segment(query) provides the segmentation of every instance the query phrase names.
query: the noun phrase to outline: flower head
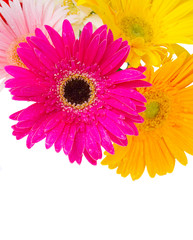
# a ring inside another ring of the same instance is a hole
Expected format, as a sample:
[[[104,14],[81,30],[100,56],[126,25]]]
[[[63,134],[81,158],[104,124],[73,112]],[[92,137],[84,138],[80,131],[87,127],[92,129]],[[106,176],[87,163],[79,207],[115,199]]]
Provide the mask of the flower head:
[[[124,148],[115,145],[115,155],[113,156],[108,155],[102,162],[103,165],[109,165],[109,168],[118,168],[116,172],[125,177],[130,174],[133,179],[138,179],[143,173],[146,166],[150,176],[153,177],[157,174],[162,175],[173,172],[176,158],[183,165],[187,165],[187,158],[184,151],[193,155],[193,135],[192,131],[193,121],[193,111],[192,107],[193,101],[193,86],[189,86],[193,80],[193,55],[187,58],[187,54],[183,54],[173,62],[169,62],[155,72],[150,68],[147,75],[147,80],[152,83],[152,87],[148,89],[141,89],[140,92],[147,98],[146,109],[141,115],[144,119],[144,122],[138,126],[139,132],[139,137],[128,137],[128,146]]]
[[[92,9],[84,6],[77,6],[77,0],[52,0],[56,3],[57,7],[59,5],[63,7],[69,11],[68,14],[69,16],[73,16],[74,19],[73,20],[71,23],[75,33],[75,36],[78,37],[80,32],[83,28],[88,22],[92,22],[93,26],[93,30],[95,30],[102,25],[103,25],[103,23],[101,19],[97,14],[92,11]]]
[[[131,48],[131,52],[128,57],[129,63],[134,67],[139,66],[141,60],[150,65],[159,66],[164,61],[168,54],[168,51],[174,53],[171,44],[181,43],[188,44],[193,44],[193,36],[192,32],[193,24],[192,17],[193,19],[193,1],[189,0],[147,0],[135,1],[137,0],[118,0],[79,0],[78,3],[90,7],[101,17],[103,21],[112,31],[116,38],[122,37],[123,39],[128,41]]]
[[[32,0],[25,0],[21,5],[19,0],[12,0],[14,1],[9,1],[9,5],[2,1],[1,2],[0,12],[4,18],[4,20],[0,19],[0,37],[1,41],[0,48],[0,79],[6,77],[7,79],[9,75],[3,70],[6,65],[13,65],[25,67],[24,63],[22,62],[17,53],[17,48],[21,42],[26,41],[26,37],[35,35],[35,29],[38,27],[45,32],[44,25],[47,24],[53,27],[58,31],[60,31],[62,22],[67,15],[68,11],[61,8],[56,8],[53,2],[49,0],[47,2]]]
[[[45,138],[46,138],[46,148],[50,148],[54,144],[57,152],[63,149],[64,153],[68,155],[71,162],[76,162],[81,163],[83,153],[91,164],[96,164],[96,160],[102,157],[101,144],[109,153],[115,153],[111,140],[123,146],[127,145],[127,141],[126,134],[133,135],[138,135],[137,130],[133,122],[143,122],[142,118],[138,113],[144,110],[144,103],[145,99],[141,94],[136,91],[136,87],[150,86],[150,84],[141,80],[146,77],[141,73],[146,69],[142,67],[137,70],[133,69],[129,69],[122,71],[117,71],[127,58],[129,51],[129,47],[127,42],[122,42],[122,38],[114,41],[111,30],[107,34],[107,26],[102,26],[93,33],[92,30],[92,24],[88,23],[84,28],[79,39],[76,39],[71,25],[66,19],[63,24],[62,38],[52,27],[45,26],[53,43],[53,45],[49,43],[45,35],[37,28],[36,35],[26,39],[28,43],[22,44],[18,51],[19,56],[28,69],[14,66],[10,66],[6,67],[7,72],[15,78],[6,81],[6,87],[11,88],[10,91],[15,100],[33,101],[34,103],[29,107],[12,115],[10,118],[19,122],[13,126],[13,134],[18,139],[28,135],[27,142],[27,147],[30,148],[36,143]]]

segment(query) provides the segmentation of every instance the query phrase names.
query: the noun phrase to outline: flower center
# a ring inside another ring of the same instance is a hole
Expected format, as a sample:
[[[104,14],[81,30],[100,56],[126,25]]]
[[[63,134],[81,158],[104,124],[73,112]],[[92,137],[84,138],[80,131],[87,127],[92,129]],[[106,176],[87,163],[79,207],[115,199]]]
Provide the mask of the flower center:
[[[24,37],[22,38],[21,38],[13,42],[10,46],[7,53],[8,55],[7,54],[8,58],[8,61],[10,65],[13,65],[21,67],[26,68],[25,64],[22,62],[17,52],[17,48],[18,48],[20,43],[22,42],[26,42],[26,38]]]
[[[73,75],[63,81],[60,87],[60,95],[64,104],[67,106],[70,106],[74,108],[82,109],[91,104],[93,101],[95,97],[95,87],[91,80],[85,77],[86,76],[77,75]]]
[[[154,129],[160,127],[167,118],[168,116],[169,108],[170,106],[168,97],[162,92],[160,91],[151,91],[148,93],[143,95],[145,96],[147,101],[146,105],[146,109],[141,115],[144,119],[144,123],[143,123],[139,125],[139,129],[145,131],[149,131]]]
[[[150,42],[152,39],[153,35],[153,31],[151,26],[147,23],[141,19],[137,17],[124,17],[121,21],[120,25],[123,32],[130,40],[132,40],[139,37],[143,38],[145,42]]]
[[[78,10],[79,11],[76,5],[76,2],[75,4],[73,0],[64,0],[63,2],[63,6],[67,6],[69,11],[68,14],[68,15],[77,14],[78,14]]]
[[[155,101],[153,101],[149,103],[146,105],[146,108],[145,115],[147,119],[152,119],[156,117],[160,110],[160,103]]]

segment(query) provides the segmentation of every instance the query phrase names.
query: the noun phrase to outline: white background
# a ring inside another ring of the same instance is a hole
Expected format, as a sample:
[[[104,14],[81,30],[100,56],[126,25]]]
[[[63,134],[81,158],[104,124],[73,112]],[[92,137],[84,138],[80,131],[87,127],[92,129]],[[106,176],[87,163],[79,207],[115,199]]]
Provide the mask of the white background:
[[[4,89],[0,94],[0,240],[76,240],[82,239],[87,240],[104,239],[159,240],[182,239],[193,240],[193,156],[188,156],[189,164],[185,167],[177,163],[173,173],[162,177],[150,178],[146,171],[141,179],[133,182],[130,177],[124,178],[116,174],[116,170],[109,170],[107,166],[100,166],[100,160],[97,167],[92,166],[84,159],[82,165],[71,164],[63,153],[57,154],[54,149],[46,150],[43,141],[29,150],[25,146],[25,139],[18,141],[12,135],[11,125],[14,123],[7,117],[14,112],[26,106],[24,103],[12,101],[8,90]],[[188,49],[193,53],[193,46]]]

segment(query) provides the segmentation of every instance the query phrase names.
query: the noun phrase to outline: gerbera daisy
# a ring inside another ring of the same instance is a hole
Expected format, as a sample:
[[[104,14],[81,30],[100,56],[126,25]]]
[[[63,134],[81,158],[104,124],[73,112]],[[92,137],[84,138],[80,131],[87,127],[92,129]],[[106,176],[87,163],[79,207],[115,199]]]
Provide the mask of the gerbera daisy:
[[[133,69],[129,69],[122,71],[117,71],[127,58],[129,51],[128,42],[122,42],[122,38],[113,42],[113,36],[111,31],[107,32],[107,27],[104,25],[92,33],[92,24],[88,23],[84,28],[80,36],[80,40],[76,39],[71,25],[66,19],[63,24],[62,38],[52,27],[45,26],[53,43],[53,47],[48,41],[44,34],[38,28],[36,31],[36,36],[27,39],[28,43],[22,44],[18,51],[19,56],[28,69],[14,66],[10,66],[6,67],[7,72],[15,78],[6,81],[6,87],[9,88],[14,100],[34,101],[35,103],[29,107],[12,115],[10,118],[19,122],[13,126],[13,134],[18,139],[28,135],[27,142],[27,147],[30,148],[36,143],[45,138],[46,138],[46,148],[50,148],[54,143],[57,153],[63,148],[64,153],[68,155],[71,162],[81,163],[83,153],[90,163],[96,164],[96,160],[102,157],[101,145],[110,153],[114,154],[114,150],[111,140],[123,146],[127,145],[127,141],[126,134],[135,135],[139,134],[133,122],[143,122],[142,117],[137,113],[144,110],[144,104],[145,98],[134,89],[137,87],[150,86],[150,84],[141,80],[146,77],[141,73],[145,70],[142,66],[137,70]]]
[[[101,19],[97,14],[92,11],[92,9],[84,6],[77,6],[77,0],[52,0],[56,3],[57,7],[59,5],[63,7],[64,5],[69,10],[68,15],[73,16],[74,18],[73,22],[71,22],[73,28],[75,33],[75,36],[78,37],[80,32],[83,28],[88,22],[92,22],[93,26],[93,30],[95,30],[102,25],[103,25],[103,23]],[[48,0],[44,0],[46,1]]]
[[[140,114],[144,119],[144,123],[138,126],[139,132],[139,137],[128,137],[128,146],[124,148],[123,147],[115,146],[115,155],[113,156],[108,155],[102,162],[103,165],[109,165],[110,170],[118,167],[117,173],[125,177],[130,174],[133,180],[138,179],[143,173],[146,165],[150,177],[154,177],[156,174],[161,175],[173,172],[176,158],[183,165],[187,165],[187,159],[185,152],[193,155],[193,86],[189,86],[193,80],[193,56],[187,57],[187,53],[183,54],[173,62],[169,62],[155,72],[150,68],[147,75],[147,80],[152,83],[153,87],[148,89],[140,89],[140,92],[147,98],[146,111]]]
[[[3,89],[4,85],[5,78],[1,78],[1,75],[0,78],[0,91]],[[0,12],[0,20],[1,18],[4,22],[5,20],[1,14]],[[9,0],[4,0],[4,2],[8,3]],[[0,2],[0,6],[1,8],[1,4]]]
[[[2,0],[6,3],[9,4],[9,0]],[[0,18],[2,18],[5,22],[5,20],[1,14],[0,12]],[[1,8],[1,4],[0,2],[0,6]]]
[[[167,57],[168,51],[173,53],[173,49],[170,45],[178,43],[191,44],[193,43],[193,0],[123,0],[79,0],[78,3],[90,7],[101,17],[103,21],[112,31],[116,38],[122,37],[123,39],[128,41],[131,47],[131,51],[128,58],[129,63],[134,67],[140,66],[140,60],[143,60],[147,64],[156,66],[160,66],[161,62]]]
[[[1,2],[0,12],[3,16],[4,20],[0,18],[0,79],[4,77],[8,78],[8,74],[4,70],[4,66],[9,65],[24,66],[17,53],[17,50],[19,43],[25,41],[26,37],[34,35],[34,33],[37,26],[45,32],[44,27],[45,24],[48,24],[54,28],[58,31],[62,30],[61,29],[61,25],[63,21],[67,15],[68,11],[61,8],[56,9],[56,8],[52,0],[47,2],[32,0],[25,0],[21,5],[19,0],[12,0],[14,1],[9,1],[9,5],[2,1]]]

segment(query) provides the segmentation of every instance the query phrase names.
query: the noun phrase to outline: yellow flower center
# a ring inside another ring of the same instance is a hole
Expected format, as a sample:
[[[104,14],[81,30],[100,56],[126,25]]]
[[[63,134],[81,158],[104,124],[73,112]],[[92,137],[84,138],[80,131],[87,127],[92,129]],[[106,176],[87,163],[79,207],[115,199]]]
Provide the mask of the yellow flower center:
[[[144,131],[150,131],[161,126],[166,119],[167,119],[170,106],[168,97],[162,92],[160,91],[151,91],[148,93],[143,95],[145,96],[147,101],[146,105],[146,109],[141,115],[144,119],[144,123],[140,124],[139,126],[139,130]]]
[[[65,106],[74,107],[72,108],[78,109],[82,109],[93,103],[93,102],[95,98],[95,86],[92,81],[86,77],[81,75],[75,74],[63,80],[59,88],[60,95],[61,99]]]
[[[159,102],[153,101],[149,103],[146,105],[145,117],[148,119],[152,119],[156,117],[160,110],[160,106]]]
[[[68,15],[77,14],[78,14],[79,10],[77,7],[76,2],[75,4],[73,0],[64,0],[63,2],[63,6],[67,6],[69,11],[68,14]]]
[[[134,38],[139,38],[139,37],[143,38],[145,42],[150,42],[152,39],[153,35],[153,31],[151,26],[143,20],[138,17],[124,17],[121,21],[120,25],[122,30],[126,37],[127,37],[131,40],[136,39]]]
[[[17,52],[18,47],[21,42],[26,42],[26,37],[22,37],[22,38],[15,40],[17,41],[12,42],[12,43],[9,48],[7,54],[8,61],[10,65],[13,65],[21,67],[26,68],[25,64],[22,62]]]

